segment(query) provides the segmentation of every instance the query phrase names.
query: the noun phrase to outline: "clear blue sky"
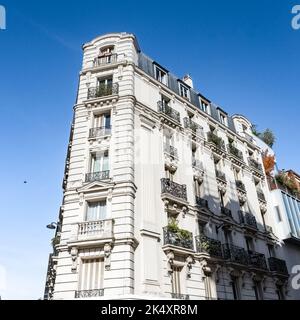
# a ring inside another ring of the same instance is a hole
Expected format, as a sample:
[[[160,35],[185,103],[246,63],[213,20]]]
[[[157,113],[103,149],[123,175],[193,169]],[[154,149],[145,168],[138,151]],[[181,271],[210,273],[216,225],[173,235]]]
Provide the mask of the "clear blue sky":
[[[280,167],[287,169],[291,168],[300,171],[299,156],[299,76],[300,32],[291,28],[292,6],[300,2],[284,0],[280,1],[263,0],[255,1],[177,1],[56,1],[10,1],[0,0],[0,4],[5,5],[7,12],[7,31],[0,31],[0,97],[1,118],[0,135],[1,142],[0,175],[1,220],[0,229],[0,265],[7,270],[7,285],[5,290],[0,288],[0,294],[7,299],[37,299],[42,297],[51,238],[54,234],[45,228],[46,224],[57,219],[62,197],[61,187],[66,151],[82,56],[81,49],[82,44],[103,33],[125,31],[136,34],[143,51],[180,77],[190,72],[196,86],[201,92],[230,113],[240,113],[246,116],[262,130],[269,127],[275,132],[277,139],[275,147]]]

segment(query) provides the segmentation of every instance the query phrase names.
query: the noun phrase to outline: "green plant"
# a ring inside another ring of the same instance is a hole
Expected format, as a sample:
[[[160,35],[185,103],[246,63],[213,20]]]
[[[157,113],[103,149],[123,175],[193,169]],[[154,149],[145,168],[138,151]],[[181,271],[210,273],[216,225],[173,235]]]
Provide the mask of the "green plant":
[[[178,226],[178,222],[175,218],[171,218],[169,221],[167,228],[168,230],[169,231],[173,233],[177,233],[181,230],[180,229]]]
[[[190,238],[192,237],[190,232],[186,230],[180,229],[179,232],[179,236],[183,239],[188,240],[192,239]]]

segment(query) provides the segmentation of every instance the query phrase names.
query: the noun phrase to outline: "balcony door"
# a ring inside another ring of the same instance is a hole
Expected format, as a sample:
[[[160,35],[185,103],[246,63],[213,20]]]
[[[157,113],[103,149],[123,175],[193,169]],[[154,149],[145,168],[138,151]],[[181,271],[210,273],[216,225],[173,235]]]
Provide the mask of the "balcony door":
[[[171,278],[172,284],[172,294],[177,295],[181,294],[181,273],[182,267],[177,266],[173,266],[172,279]]]
[[[92,154],[91,167],[91,172],[93,173],[104,172],[109,171],[109,156],[108,151],[104,151],[106,152],[96,153]]]
[[[101,128],[110,129],[111,127],[111,117],[110,113],[106,113],[108,114],[96,115],[94,118],[94,128]]]
[[[104,262],[103,259],[99,258],[95,258],[97,259],[83,259],[81,265],[79,280],[79,291],[91,291],[96,290],[103,289]]]
[[[98,79],[98,86],[101,87],[111,87],[113,83],[113,81],[112,77],[110,77],[106,78]]]
[[[94,221],[105,220],[107,217],[107,206],[106,201],[99,201],[95,202],[88,202],[87,207],[86,217],[86,221]]]

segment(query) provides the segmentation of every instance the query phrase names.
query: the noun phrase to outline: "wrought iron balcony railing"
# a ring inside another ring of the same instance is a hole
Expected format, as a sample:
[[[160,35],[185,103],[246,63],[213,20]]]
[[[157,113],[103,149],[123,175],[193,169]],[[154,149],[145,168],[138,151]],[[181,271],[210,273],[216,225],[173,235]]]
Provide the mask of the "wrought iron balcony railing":
[[[249,252],[249,264],[254,267],[260,269],[266,270],[268,269],[265,256],[264,254],[255,252]]]
[[[169,145],[164,145],[164,151],[168,154],[175,158],[178,158],[178,152],[177,148],[174,147]]]
[[[172,181],[169,179],[164,178],[162,179],[161,180],[162,194],[169,194],[177,198],[183,199],[183,200],[187,201],[187,192],[186,185],[181,185]]]
[[[268,258],[269,266],[270,271],[286,275],[288,275],[288,271],[286,263],[286,261],[284,260],[273,257],[270,257]]]
[[[107,180],[109,179],[110,171],[103,171],[101,172],[94,172],[86,174],[86,182],[92,182],[96,181]]]
[[[180,113],[161,101],[158,101],[158,112],[162,113],[166,115],[174,120],[180,124]]]
[[[191,250],[194,250],[193,239],[193,235],[191,232],[184,230],[179,230],[184,232],[185,235],[183,237],[183,233],[171,231],[168,227],[163,228],[164,238],[164,244],[167,245],[167,244]]]
[[[104,294],[104,289],[93,289],[91,290],[84,290],[76,291],[75,294],[75,298],[87,298],[103,296]]]
[[[101,85],[97,87],[91,88],[88,89],[88,99],[93,99],[101,97],[113,95],[117,95],[119,91],[119,87],[118,83],[114,83],[114,84]]]
[[[203,165],[201,161],[197,159],[192,159],[192,167],[196,168],[196,169],[204,171],[203,170]]]
[[[90,129],[89,136],[89,138],[95,138],[100,137],[107,136],[111,135],[111,126],[107,126],[103,127],[99,127]]]
[[[246,190],[245,186],[243,182],[239,180],[236,180],[236,185],[237,189],[242,190],[240,191],[246,192]]]
[[[231,262],[238,263],[244,265],[248,265],[249,261],[249,257],[248,254],[245,249],[231,244],[223,244],[222,247],[223,247],[223,251],[224,259],[228,260]]]
[[[259,162],[254,159],[250,157],[248,159],[249,166],[261,172],[263,172],[263,170],[262,166]]]
[[[94,59],[94,67],[96,67],[109,64],[116,63],[118,58],[118,55],[116,54],[111,54],[109,55],[101,56]]]
[[[111,219],[106,219],[108,220],[89,221],[83,222],[78,224],[78,238],[79,240],[87,238],[102,238],[111,237],[113,233],[113,220]]]
[[[240,223],[253,228],[257,229],[257,224],[256,217],[252,214],[248,212],[245,212],[240,210],[239,212],[238,210]]]
[[[223,206],[221,206],[221,212],[222,214],[227,216],[231,218],[232,218],[232,211],[229,209]]]
[[[193,121],[189,118],[188,119],[187,117],[183,119],[184,123],[184,127],[191,130],[194,133],[199,136],[204,137],[204,132],[203,127],[202,127]]]
[[[230,154],[234,155],[234,156],[243,161],[244,160],[243,157],[243,153],[237,148],[231,144],[229,144],[227,149],[229,150]]]
[[[208,202],[207,200],[200,197],[197,197],[196,195],[196,199],[195,202],[196,200],[196,204],[199,208],[200,207],[208,208]]]
[[[216,176],[216,178],[221,180],[226,183],[226,177],[224,173],[218,170],[215,170]]]
[[[220,241],[208,237],[204,235],[200,235],[200,236],[195,237],[196,242],[196,246],[197,252],[204,253],[206,253],[214,257],[222,258],[222,245]]]
[[[171,298],[174,299],[186,300],[190,300],[190,296],[186,294],[172,293],[171,294]]]
[[[217,135],[212,132],[208,132],[207,134],[208,142],[209,142],[213,143],[216,147],[224,151],[226,151],[225,144],[222,138],[218,137]]]
[[[266,201],[266,199],[264,194],[262,190],[257,188],[257,193],[258,199],[262,201]]]

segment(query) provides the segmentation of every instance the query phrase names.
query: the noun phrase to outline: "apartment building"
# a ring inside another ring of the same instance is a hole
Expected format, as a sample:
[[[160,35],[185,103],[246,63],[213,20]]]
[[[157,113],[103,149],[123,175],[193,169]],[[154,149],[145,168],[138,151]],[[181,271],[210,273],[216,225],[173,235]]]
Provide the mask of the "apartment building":
[[[125,33],[102,35],[83,46],[83,64],[81,70],[63,182],[64,196],[54,241],[54,253],[50,255],[45,295],[45,299],[225,299],[292,299],[289,276],[281,241],[274,233],[276,221],[273,212],[272,200],[261,158],[262,149],[257,143],[251,131],[252,124],[242,114],[232,116],[193,88],[193,82],[189,74],[182,79],[175,76],[164,66],[142,53],[134,35]]]

